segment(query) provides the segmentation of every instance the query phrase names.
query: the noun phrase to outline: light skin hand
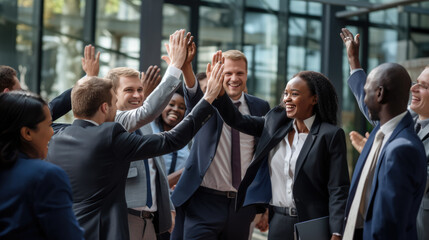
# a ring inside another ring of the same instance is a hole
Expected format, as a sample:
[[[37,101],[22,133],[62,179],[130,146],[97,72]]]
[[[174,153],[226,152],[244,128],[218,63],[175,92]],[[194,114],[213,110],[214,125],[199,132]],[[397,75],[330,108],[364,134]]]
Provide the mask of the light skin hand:
[[[207,87],[206,91],[203,97],[205,100],[211,104],[216,98],[218,95],[221,89],[223,89],[223,85],[224,75],[223,71],[224,67],[222,63],[218,62],[213,69],[213,70],[209,79],[208,77]],[[208,64],[207,67],[208,68],[210,64]]]
[[[355,37],[348,29],[342,27],[342,33],[341,31],[340,36],[342,40],[346,47],[349,62],[351,70],[357,69],[358,68],[362,68],[359,61],[359,54],[360,38],[359,40],[360,35],[358,34],[357,33]]]
[[[170,229],[167,231],[170,233],[172,233],[173,230],[175,225],[175,219],[176,213],[175,211],[171,211],[172,224]]]
[[[84,72],[85,70],[86,75],[90,77],[97,77],[100,70],[100,52],[98,52],[96,56],[95,53],[95,47],[90,45],[86,45],[83,53],[82,64],[82,68]]]
[[[224,64],[225,60],[223,56],[222,55],[222,51],[219,50],[213,55],[211,65],[210,62],[207,66],[206,71],[207,79],[210,79],[210,77],[212,73],[213,69],[216,64],[220,62],[220,63]],[[220,91],[218,96],[222,96],[225,94],[225,90],[222,88]]]
[[[171,59],[170,65],[171,65],[179,69],[181,69],[186,59],[187,51],[187,39],[185,36],[185,30],[181,29],[183,30],[176,31],[174,34],[170,35],[170,38],[168,50],[170,61]]]
[[[368,137],[369,137],[369,133],[367,131],[365,135],[367,137],[363,137],[362,135],[355,131],[353,131],[349,134],[352,146],[360,153],[361,153],[366,142]]]
[[[160,68],[155,65],[156,66],[149,66],[145,74],[143,71],[141,74],[141,80],[143,87],[143,101],[151,94],[153,90],[157,87],[161,80],[160,72]]]

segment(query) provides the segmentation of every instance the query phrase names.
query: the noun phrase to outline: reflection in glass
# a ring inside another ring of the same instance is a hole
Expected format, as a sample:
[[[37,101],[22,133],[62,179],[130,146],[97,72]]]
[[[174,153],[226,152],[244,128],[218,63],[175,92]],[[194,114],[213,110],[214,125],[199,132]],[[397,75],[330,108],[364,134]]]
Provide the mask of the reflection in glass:
[[[288,57],[288,79],[298,72],[304,70],[320,71],[321,63],[321,51],[320,47],[321,35],[321,29],[322,29],[320,21],[304,19],[305,18],[290,18],[289,23],[289,36]]]
[[[246,0],[245,2],[246,6],[250,7],[254,7],[263,9],[270,10],[278,11],[279,9],[279,0]]]
[[[387,29],[383,29],[371,27],[369,30],[369,40],[368,63],[368,70],[370,70],[382,63],[389,62],[396,62],[401,61],[406,59],[406,41],[402,41],[398,42],[398,32],[394,30]]]
[[[168,44],[169,40],[169,36],[179,29],[185,29],[186,31],[190,31],[190,8],[186,6],[177,5],[169,4],[163,4],[163,21],[162,34],[161,55],[167,55],[167,53],[164,44]],[[161,61],[161,67],[162,75],[165,71],[168,65],[163,61]]]
[[[198,39],[199,43],[198,56],[198,67],[197,65],[198,72],[205,71],[207,63],[211,61],[212,54],[218,50],[228,50],[233,48],[236,41],[240,39],[234,39],[234,29],[233,25],[235,16],[233,9],[227,8],[229,9],[215,8],[202,6],[200,7],[199,28],[199,34]]]
[[[141,1],[137,1],[119,0],[115,1],[105,0],[99,0],[97,8],[96,31],[96,44],[119,54],[114,54],[108,53],[104,54],[103,62],[108,64],[110,68],[122,66],[132,67],[138,69],[138,64],[126,65],[128,63],[124,57],[139,58],[140,54],[140,37],[139,33],[140,25],[140,13]]]
[[[254,95],[262,98],[270,102],[271,105],[275,105],[278,103],[278,99],[274,99],[278,90],[276,88],[278,61],[278,21],[276,16],[271,14],[247,13],[245,16],[245,24],[244,28],[245,32],[245,45],[243,49],[248,61],[248,79],[247,83],[248,91]]]

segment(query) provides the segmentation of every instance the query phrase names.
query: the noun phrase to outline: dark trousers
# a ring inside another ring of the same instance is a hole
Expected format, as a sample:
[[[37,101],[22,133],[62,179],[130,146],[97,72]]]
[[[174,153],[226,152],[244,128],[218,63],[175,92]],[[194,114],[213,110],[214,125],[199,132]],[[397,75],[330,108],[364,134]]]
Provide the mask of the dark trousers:
[[[235,212],[235,198],[230,198],[197,190],[187,202],[181,206],[176,208],[176,212],[175,227],[172,234],[171,239],[176,240],[184,239],[189,240],[197,239],[212,240],[222,239],[223,240],[247,240],[249,236],[250,225],[256,214],[256,207],[253,206],[241,208],[238,212]]]
[[[268,239],[271,240],[293,240],[294,238],[294,226],[298,221],[298,217],[294,216],[294,217],[279,213],[275,212],[274,212],[271,220],[269,223],[269,228]]]

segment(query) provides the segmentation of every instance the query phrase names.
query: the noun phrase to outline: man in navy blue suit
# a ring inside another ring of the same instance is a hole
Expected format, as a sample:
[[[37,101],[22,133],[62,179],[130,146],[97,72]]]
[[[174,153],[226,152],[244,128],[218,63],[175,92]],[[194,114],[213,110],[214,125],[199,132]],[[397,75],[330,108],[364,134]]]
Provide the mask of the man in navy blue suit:
[[[372,70],[367,79],[363,71],[354,72],[349,80],[349,85],[358,102],[360,108],[366,117],[376,124],[357,162],[353,176],[346,211],[346,221],[343,239],[417,239],[416,226],[416,217],[423,194],[426,182],[426,155],[421,141],[415,133],[413,120],[407,108],[411,79],[407,72],[402,66],[392,63],[385,63]],[[342,33],[343,41],[348,45],[354,38]]]
[[[253,220],[257,211],[253,205],[235,212],[235,200],[238,186],[253,156],[256,139],[251,136],[240,133],[238,142],[240,146],[236,148],[232,146],[237,140],[232,139],[233,134],[231,128],[225,124],[218,113],[211,117],[207,123],[195,136],[193,145],[183,173],[172,195],[172,201],[176,208],[176,224],[171,239],[248,239],[250,224]],[[229,97],[236,103],[240,102],[239,110],[244,114],[263,116],[269,111],[269,104],[265,101],[244,93],[247,79],[247,59],[241,51],[231,50],[223,53],[225,59],[224,70],[225,78],[223,86]],[[188,64],[181,67],[185,77],[185,100],[188,113],[204,95],[192,71],[192,66]],[[235,149],[239,149],[240,157],[237,158],[241,169],[237,170],[237,165],[232,166],[234,162],[232,155],[236,154]],[[222,54],[219,50],[214,56],[212,64],[222,60]]]

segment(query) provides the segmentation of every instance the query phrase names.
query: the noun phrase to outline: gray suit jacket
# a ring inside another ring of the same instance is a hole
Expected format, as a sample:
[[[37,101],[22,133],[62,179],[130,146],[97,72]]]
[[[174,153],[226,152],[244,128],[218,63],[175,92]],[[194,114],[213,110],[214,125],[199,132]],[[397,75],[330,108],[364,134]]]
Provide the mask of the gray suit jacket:
[[[428,175],[425,192],[420,207],[417,218],[417,234],[419,240],[429,240],[429,229],[427,225],[429,224],[429,194],[428,190],[429,184],[429,164],[427,169]],[[427,158],[429,163],[429,124],[419,131],[418,135],[420,139],[421,139],[425,149]],[[410,110],[413,117],[415,123],[419,115]]]
[[[156,218],[155,227],[158,233],[167,232],[170,228],[172,223],[171,220],[171,215],[170,211],[174,209],[173,205],[170,199],[169,187],[165,171],[164,160],[163,162],[162,156],[152,158],[157,172],[156,179],[156,198],[158,218]],[[145,167],[143,160],[131,162],[127,178],[125,191],[127,204],[127,208],[132,208],[141,207],[146,205],[147,197],[146,192],[147,188]],[[153,133],[149,123],[148,124],[140,128],[144,136],[145,135]]]
[[[140,128],[144,136],[153,133],[149,123],[158,117],[169,102],[174,93],[180,85],[181,81],[173,76],[165,74],[160,83],[144,102],[141,107],[127,111],[117,111],[115,121],[122,124],[127,131],[132,132]],[[172,225],[170,211],[174,209],[173,205],[170,200],[169,187],[166,175],[164,171],[164,162],[161,156],[153,158],[153,162],[157,171],[156,180],[156,198],[158,216],[154,223],[156,231],[160,233],[168,231]],[[146,191],[147,187],[146,178],[146,173],[143,160],[131,162],[127,178],[125,191],[127,204],[128,208],[142,207],[146,205],[147,198]]]

